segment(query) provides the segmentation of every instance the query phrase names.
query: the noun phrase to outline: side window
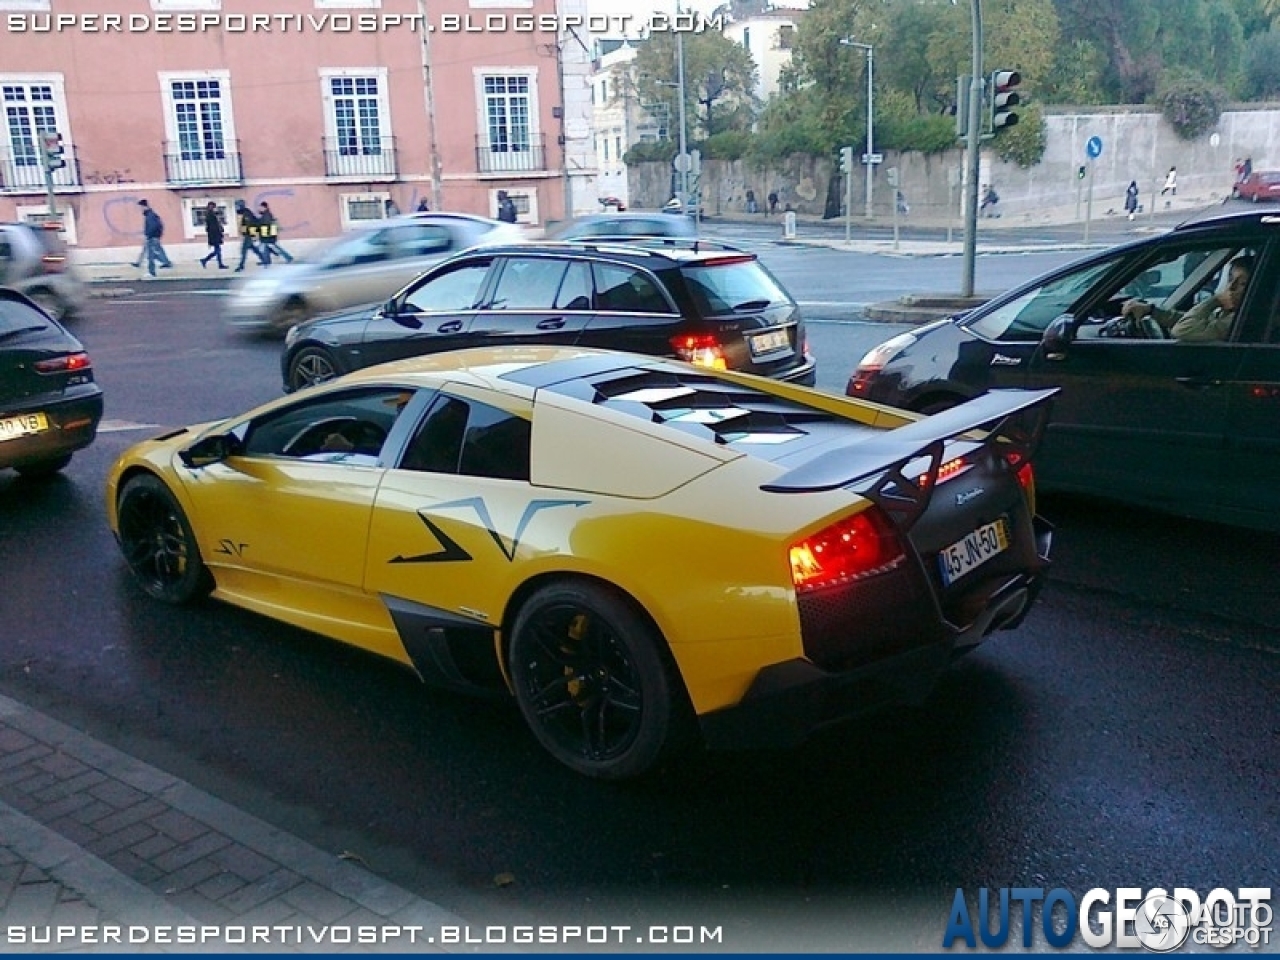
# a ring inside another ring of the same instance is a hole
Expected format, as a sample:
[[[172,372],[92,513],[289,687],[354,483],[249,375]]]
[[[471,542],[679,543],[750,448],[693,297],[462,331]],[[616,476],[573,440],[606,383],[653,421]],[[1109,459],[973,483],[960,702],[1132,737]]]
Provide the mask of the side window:
[[[490,266],[490,260],[462,264],[443,273],[436,274],[421,283],[405,296],[402,308],[406,312],[451,312],[471,310],[475,307]]]
[[[1206,247],[1171,249],[1155,260],[1144,263],[1139,271],[1123,278],[1123,283],[1109,299],[1116,300],[1141,299],[1163,308],[1174,310],[1186,310],[1223,289],[1227,281],[1226,265],[1241,251],[1237,246]]]
[[[400,256],[411,257],[425,256],[444,252],[451,248],[452,239],[448,230],[440,226],[425,224],[412,224],[398,230],[397,239],[400,249]]]
[[[555,308],[559,310],[574,311],[582,311],[591,309],[592,299],[592,288],[590,266],[586,261],[570,261],[556,298]]]
[[[1071,311],[1074,307],[1116,263],[1116,259],[1108,259],[1052,280],[1042,286],[1034,288],[973,321],[969,326],[972,331],[986,339],[1009,342],[1039,340],[1049,323],[1058,316]]]
[[[406,450],[400,465],[400,469],[502,479],[528,480],[531,430],[529,421],[486,404],[441,395],[432,405]]]
[[[414,393],[411,389],[377,388],[326,394],[321,397],[308,399],[262,417],[251,425],[245,440],[244,454],[248,456],[282,457],[327,462],[338,462],[369,466],[376,465],[383,445],[394,423]]]
[[[663,293],[652,278],[637,269],[618,264],[594,263],[596,289],[598,293],[598,309],[608,311],[643,313],[671,313],[672,309]]]
[[[547,258],[508,258],[503,261],[502,270],[488,308],[498,310],[552,310],[567,266],[567,261]]]

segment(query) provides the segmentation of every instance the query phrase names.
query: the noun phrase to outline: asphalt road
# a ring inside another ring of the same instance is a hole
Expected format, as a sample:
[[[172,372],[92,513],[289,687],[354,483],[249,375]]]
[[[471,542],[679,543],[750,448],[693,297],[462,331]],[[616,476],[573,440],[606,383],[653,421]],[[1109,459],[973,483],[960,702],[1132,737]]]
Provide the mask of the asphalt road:
[[[928,702],[828,732],[795,751],[707,755],[637,786],[586,783],[548,760],[526,732],[513,706],[424,691],[400,668],[216,602],[178,611],[149,601],[132,586],[105,525],[101,485],[109,462],[130,442],[173,425],[218,418],[278,395],[277,344],[234,336],[217,321],[217,292],[146,288],[133,297],[97,302],[78,326],[108,397],[106,429],[56,482],[35,486],[0,473],[1,689],[331,850],[358,856],[374,870],[479,924],[512,922],[719,925],[724,940],[705,947],[732,951],[938,949],[955,888],[1093,886],[1280,887],[1280,708],[1280,612],[1273,600],[1280,565],[1280,539],[1081,500],[1049,500],[1042,509],[1058,526],[1052,580],[1027,622],[958,662]],[[898,267],[913,282],[933,277],[939,263],[810,251],[769,253],[771,265],[802,301],[866,302]],[[851,362],[888,330],[848,321],[857,311],[843,310],[810,330],[824,387],[841,390]],[[1042,269],[1027,257],[983,259],[979,277]]]

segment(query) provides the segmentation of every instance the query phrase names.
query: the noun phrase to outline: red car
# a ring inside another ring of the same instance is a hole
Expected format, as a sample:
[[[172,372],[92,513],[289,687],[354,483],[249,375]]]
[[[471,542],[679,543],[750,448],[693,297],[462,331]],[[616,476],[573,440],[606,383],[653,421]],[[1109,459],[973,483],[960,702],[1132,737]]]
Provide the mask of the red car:
[[[1250,200],[1256,203],[1261,200],[1280,199],[1280,171],[1256,171],[1237,185],[1237,195],[1242,199]]]

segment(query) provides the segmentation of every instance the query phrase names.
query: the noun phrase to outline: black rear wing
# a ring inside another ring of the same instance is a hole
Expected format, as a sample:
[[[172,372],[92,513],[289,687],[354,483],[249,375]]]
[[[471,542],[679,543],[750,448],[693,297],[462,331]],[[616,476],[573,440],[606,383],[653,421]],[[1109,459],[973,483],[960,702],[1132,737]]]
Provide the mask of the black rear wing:
[[[944,459],[946,442],[972,432],[985,429],[985,435],[974,439],[985,445],[1000,444],[1000,453],[1015,470],[1031,459],[1042,438],[1056,390],[994,390],[968,402],[857,443],[821,454],[762,487],[767,493],[804,493],[846,488],[870,498],[895,517],[908,530],[926,509]],[[927,457],[929,467],[917,477],[909,477],[903,472],[908,464]]]

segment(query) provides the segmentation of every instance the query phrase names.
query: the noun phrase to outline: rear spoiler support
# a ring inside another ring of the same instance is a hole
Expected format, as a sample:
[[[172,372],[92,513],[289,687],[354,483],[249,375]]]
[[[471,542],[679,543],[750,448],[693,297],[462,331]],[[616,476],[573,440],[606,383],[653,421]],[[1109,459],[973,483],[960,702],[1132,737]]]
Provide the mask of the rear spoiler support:
[[[1042,438],[1057,389],[1036,390],[994,390],[968,402],[841,449],[829,451],[793,469],[760,489],[776,493],[804,493],[846,488],[871,499],[897,519],[903,530],[909,530],[924,512],[935,489],[947,442],[977,430],[987,430],[982,445],[1000,444],[1000,452],[1014,471],[1021,468],[1034,454]],[[909,464],[922,458],[929,460],[926,470],[917,477],[908,477],[904,471]]]

